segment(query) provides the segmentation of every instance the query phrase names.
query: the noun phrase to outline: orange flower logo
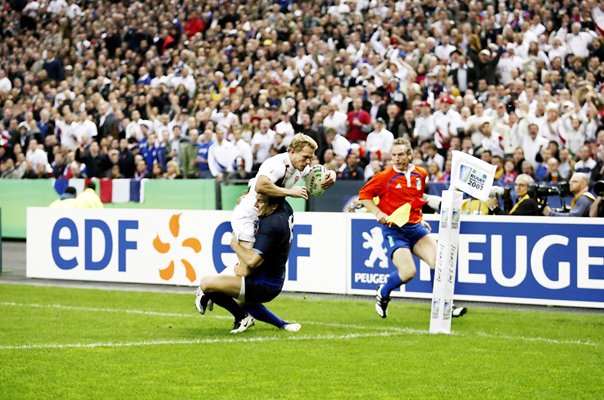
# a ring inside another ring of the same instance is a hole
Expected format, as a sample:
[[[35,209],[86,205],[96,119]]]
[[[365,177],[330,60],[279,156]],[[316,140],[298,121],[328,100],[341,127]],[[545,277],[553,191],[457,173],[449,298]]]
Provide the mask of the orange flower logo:
[[[181,214],[175,214],[170,219],[169,224],[169,228],[173,238],[178,239],[180,228],[180,218]],[[172,259],[167,267],[159,270],[159,274],[162,280],[168,281],[173,277],[175,269],[175,261]],[[169,243],[163,243],[158,234],[152,243],[155,250],[162,254],[167,254],[171,247]],[[190,248],[196,253],[200,253],[202,246],[199,240],[195,238],[187,238],[182,241],[182,246]],[[185,269],[187,278],[190,282],[194,282],[196,279],[196,273],[191,263],[185,259],[181,259],[181,262]]]

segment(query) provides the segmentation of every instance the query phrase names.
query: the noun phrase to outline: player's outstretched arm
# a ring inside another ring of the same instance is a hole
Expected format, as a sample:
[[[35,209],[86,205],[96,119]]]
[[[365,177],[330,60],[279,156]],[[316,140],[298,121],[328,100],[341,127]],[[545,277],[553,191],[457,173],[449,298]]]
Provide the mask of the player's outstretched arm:
[[[428,202],[428,206],[432,208],[434,210],[438,212],[440,209],[441,202],[442,198],[438,196],[432,195],[424,194],[422,199]]]
[[[255,188],[257,193],[263,194],[272,197],[284,197],[288,196],[293,197],[308,199],[308,193],[305,187],[301,186],[294,186],[288,189],[280,187],[276,185],[270,179],[265,176],[259,176],[257,179],[256,186]]]

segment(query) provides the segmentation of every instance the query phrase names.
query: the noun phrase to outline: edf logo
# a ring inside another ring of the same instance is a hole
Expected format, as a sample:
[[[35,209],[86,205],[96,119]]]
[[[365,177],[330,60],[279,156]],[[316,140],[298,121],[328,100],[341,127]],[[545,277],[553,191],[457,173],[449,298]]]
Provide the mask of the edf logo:
[[[113,253],[114,239],[110,227],[104,221],[97,219],[88,219],[84,221],[84,230],[83,234],[84,240],[84,269],[95,271],[102,270],[107,267],[111,259]],[[61,218],[56,223],[53,228],[51,236],[51,247],[53,259],[58,268],[65,270],[70,270],[76,268],[80,263],[76,257],[64,258],[61,253],[61,248],[76,248],[80,246],[80,236],[78,230],[74,221],[68,218]],[[117,230],[118,268],[120,272],[126,272],[126,252],[129,250],[137,250],[137,242],[127,240],[127,234],[128,230],[138,230],[138,221],[134,220],[119,220]],[[92,254],[93,244],[93,231],[97,231],[102,235],[105,244],[101,258],[97,261],[93,260]],[[62,231],[67,233],[61,235]]]
[[[140,264],[149,254],[140,254],[146,246],[138,243],[145,240],[153,245],[154,253],[166,253],[171,248],[158,237],[154,240],[145,230],[139,230],[139,220],[119,220],[108,223],[99,219],[87,219],[78,224],[69,218],[61,218],[54,224],[51,235],[51,252],[54,263],[59,269],[67,271],[83,265],[84,271],[102,271],[112,264],[112,257],[117,249],[117,272],[127,273],[130,263]],[[234,253],[224,236],[232,232],[230,222],[221,222],[206,240],[211,240],[211,256],[210,260],[212,269],[220,273],[232,262]],[[298,258],[311,256],[311,248],[300,245],[300,237],[312,235],[312,225],[294,225],[292,241],[287,270],[287,281],[298,281]],[[195,281],[198,274],[194,271],[201,265],[193,265],[183,257],[182,262],[187,270],[187,277],[190,282]],[[167,267],[159,271],[162,281],[170,281],[174,274],[174,260]],[[188,238],[183,241],[183,246],[189,246],[197,253],[202,252],[202,243],[194,238]],[[174,237],[178,238],[177,220],[177,215],[171,217],[170,230]],[[230,255],[227,259],[225,263],[225,255]],[[116,271],[112,267],[107,270]]]
[[[299,237],[303,235],[312,235],[312,225],[303,225],[295,224],[293,230],[293,234],[287,269],[287,280],[295,282],[298,278],[298,258],[303,257],[310,257],[310,248],[306,247],[301,247],[299,243]],[[234,254],[234,252],[228,244],[223,244],[223,238],[225,234],[231,234],[232,230],[230,222],[224,222],[216,228],[212,247],[214,266],[217,272],[221,272],[228,267],[223,260],[223,254]]]

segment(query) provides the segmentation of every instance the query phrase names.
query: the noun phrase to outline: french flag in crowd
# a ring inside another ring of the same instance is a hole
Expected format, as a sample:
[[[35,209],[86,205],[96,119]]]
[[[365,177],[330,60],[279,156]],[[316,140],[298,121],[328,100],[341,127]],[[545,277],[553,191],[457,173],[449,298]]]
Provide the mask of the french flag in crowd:
[[[130,179],[110,179],[104,178],[97,181],[97,186],[100,199],[104,203],[116,203],[141,202],[143,198],[142,193],[142,185],[140,180]],[[68,185],[74,187],[79,194],[84,190],[91,179],[74,178],[70,179],[59,178],[54,181],[53,187],[58,194],[63,194]]]

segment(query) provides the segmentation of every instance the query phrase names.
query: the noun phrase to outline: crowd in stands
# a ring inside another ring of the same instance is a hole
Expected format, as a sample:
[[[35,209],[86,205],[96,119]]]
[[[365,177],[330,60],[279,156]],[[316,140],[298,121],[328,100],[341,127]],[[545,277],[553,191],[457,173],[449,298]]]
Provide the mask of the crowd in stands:
[[[307,133],[320,144],[315,162],[337,171],[340,179],[367,179],[390,164],[388,151],[395,137],[409,137],[414,147],[414,164],[426,166],[432,182],[448,182],[453,149],[464,151],[496,165],[498,182],[510,185],[521,172],[547,184],[567,181],[574,171],[589,173],[592,184],[604,176],[604,0],[519,1],[369,0],[299,1],[144,0],[132,1],[13,0],[5,2],[0,12],[0,177],[8,179],[39,179],[53,177],[84,177],[176,179],[202,179],[249,178],[267,157],[285,151],[295,132]]]

